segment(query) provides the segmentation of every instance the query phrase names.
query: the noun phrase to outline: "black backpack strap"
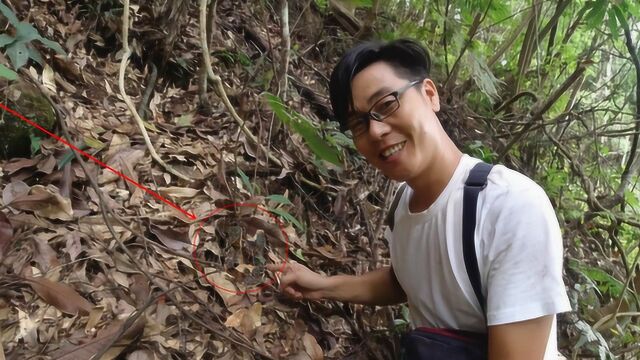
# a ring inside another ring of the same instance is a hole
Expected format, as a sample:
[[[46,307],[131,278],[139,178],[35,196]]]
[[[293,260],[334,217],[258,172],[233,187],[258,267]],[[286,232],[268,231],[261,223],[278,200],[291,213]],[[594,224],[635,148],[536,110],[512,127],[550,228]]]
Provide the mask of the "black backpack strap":
[[[395,217],[395,212],[397,208],[398,204],[407,185],[406,183],[403,183],[396,192],[390,208],[387,214],[386,221],[387,225],[388,225],[390,230],[393,231],[394,227]]]
[[[475,248],[475,236],[477,205],[478,195],[487,186],[487,178],[493,166],[484,162],[480,162],[472,168],[465,183],[463,201],[463,217],[462,221],[463,231],[463,253],[466,270],[477,298],[482,308],[484,315],[486,319],[486,301],[482,293],[481,278]]]

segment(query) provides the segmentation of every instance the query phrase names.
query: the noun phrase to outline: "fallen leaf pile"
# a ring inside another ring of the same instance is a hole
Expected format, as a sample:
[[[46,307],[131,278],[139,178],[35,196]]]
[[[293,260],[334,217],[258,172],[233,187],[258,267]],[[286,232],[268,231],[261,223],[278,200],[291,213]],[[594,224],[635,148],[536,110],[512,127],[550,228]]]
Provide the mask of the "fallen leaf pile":
[[[282,55],[278,10],[265,1],[218,1],[210,48],[215,70],[223,79],[230,101],[262,146],[282,163],[276,164],[242,132],[211,87],[205,95],[199,94],[200,54],[197,2],[133,2],[130,42],[134,55],[126,73],[126,91],[137,103],[142,101],[155,63],[159,74],[145,117],[147,131],[159,156],[191,180],[179,179],[154,162],[118,90],[121,2],[64,1],[53,0],[15,6],[17,17],[31,22],[42,35],[61,44],[69,56],[52,55],[42,47],[45,65],[30,62],[20,82],[39,81],[65,115],[73,144],[123,175],[118,175],[85,157],[82,165],[68,147],[43,134],[38,152],[30,158],[16,158],[0,162],[0,358],[89,359],[100,353],[103,359],[347,359],[392,359],[398,342],[393,320],[401,317],[399,308],[380,308],[325,302],[293,302],[279,295],[274,277],[264,266],[294,259],[324,274],[360,274],[388,264],[388,251],[383,238],[383,218],[392,184],[363,163],[349,144],[342,146],[342,167],[316,159],[301,136],[279,122],[261,93],[280,93],[288,106],[323,128],[336,130],[309,101],[309,91],[327,107],[327,77],[339,54],[352,43],[317,7],[290,3],[292,45],[289,88],[281,90],[278,71]],[[142,187],[198,217],[195,221]],[[326,38],[345,38],[338,41],[318,37],[324,30]],[[56,133],[65,136],[58,124]]]

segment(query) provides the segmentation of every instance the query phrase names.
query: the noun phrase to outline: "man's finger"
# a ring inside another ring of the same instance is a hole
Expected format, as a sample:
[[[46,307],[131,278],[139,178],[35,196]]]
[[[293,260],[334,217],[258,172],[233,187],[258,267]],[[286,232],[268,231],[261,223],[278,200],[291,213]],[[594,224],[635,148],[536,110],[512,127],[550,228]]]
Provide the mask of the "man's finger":
[[[290,272],[281,276],[280,281],[280,289],[284,289],[288,287],[292,284],[296,282],[296,277],[295,273]]]
[[[284,271],[285,268],[286,270],[287,264],[267,264],[266,267],[269,271],[276,272]]]

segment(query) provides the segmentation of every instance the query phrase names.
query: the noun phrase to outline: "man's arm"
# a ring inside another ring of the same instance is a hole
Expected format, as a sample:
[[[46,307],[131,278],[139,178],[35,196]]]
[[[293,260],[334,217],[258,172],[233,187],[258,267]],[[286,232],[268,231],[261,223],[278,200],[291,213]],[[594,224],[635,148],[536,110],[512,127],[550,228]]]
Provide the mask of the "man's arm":
[[[301,264],[294,262],[290,262],[284,267],[280,281],[280,289],[288,296],[296,300],[308,299],[313,300],[320,300],[324,299],[371,305],[392,305],[406,301],[406,295],[399,284],[391,267],[381,268],[359,276],[347,275],[338,275],[329,277],[323,276],[310,270]],[[281,270],[279,265],[268,265],[267,268],[272,271]]]
[[[488,327],[489,351],[489,360],[543,360],[552,324],[554,315],[549,315],[529,320]]]

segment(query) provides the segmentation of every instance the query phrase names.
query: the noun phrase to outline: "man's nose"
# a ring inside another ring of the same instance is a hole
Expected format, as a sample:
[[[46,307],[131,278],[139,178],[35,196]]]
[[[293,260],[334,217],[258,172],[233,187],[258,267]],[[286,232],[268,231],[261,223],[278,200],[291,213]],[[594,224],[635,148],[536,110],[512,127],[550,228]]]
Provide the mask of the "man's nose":
[[[390,131],[390,126],[383,121],[379,121],[371,120],[369,122],[369,135],[374,138],[380,138]]]

